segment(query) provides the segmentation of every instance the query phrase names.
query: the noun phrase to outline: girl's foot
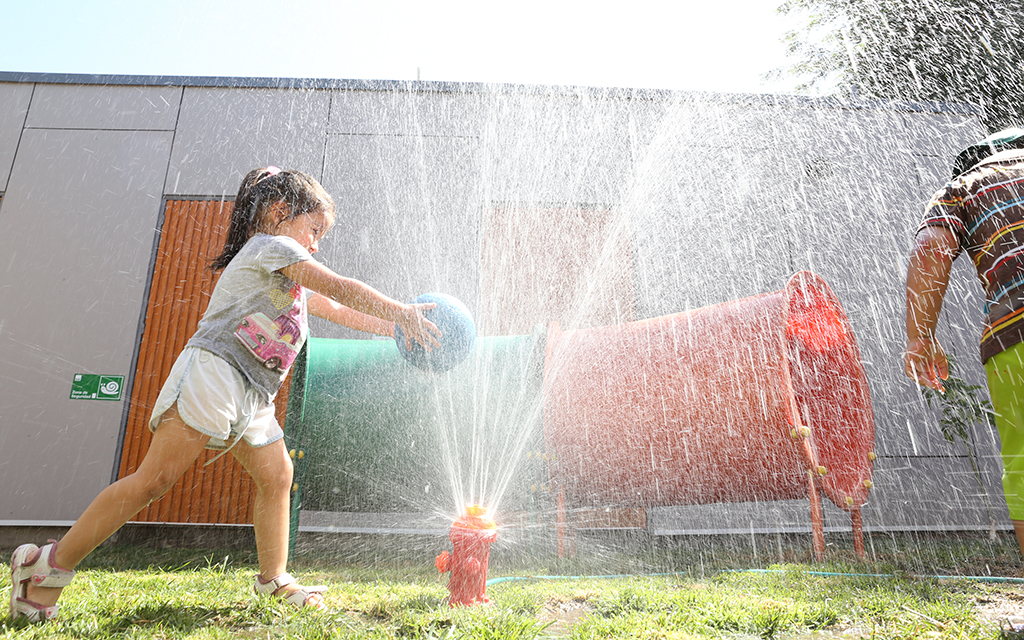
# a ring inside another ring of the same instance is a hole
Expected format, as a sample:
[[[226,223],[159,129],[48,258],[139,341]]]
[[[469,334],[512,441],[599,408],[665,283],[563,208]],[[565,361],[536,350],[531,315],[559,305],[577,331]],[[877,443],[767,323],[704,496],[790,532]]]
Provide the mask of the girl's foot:
[[[63,588],[69,585],[75,573],[56,564],[55,560],[56,542],[52,541],[41,549],[29,543],[18,547],[12,555],[11,565],[12,587],[10,602],[10,615],[13,621],[24,618],[31,622],[40,622],[48,620],[57,615],[59,609],[57,600]]]
[[[319,610],[326,610],[326,606],[323,601],[322,592],[326,591],[327,587],[322,585],[312,586],[302,586],[298,584],[294,577],[287,573],[283,573],[269,580],[264,579],[261,575],[257,575],[254,587],[257,594],[264,595],[271,595],[282,599],[298,608],[313,607]]]

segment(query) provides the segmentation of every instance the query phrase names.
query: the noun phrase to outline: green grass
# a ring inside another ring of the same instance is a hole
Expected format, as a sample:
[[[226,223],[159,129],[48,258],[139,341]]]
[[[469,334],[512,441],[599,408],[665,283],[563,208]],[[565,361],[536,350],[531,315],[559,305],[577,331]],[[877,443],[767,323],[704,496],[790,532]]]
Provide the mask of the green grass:
[[[1020,557],[1011,541],[945,540],[906,536],[882,554],[876,539],[874,562],[853,562],[847,549],[831,550],[827,562],[790,561],[784,556],[804,554],[800,544],[776,551],[784,560],[748,557],[738,542],[650,546],[627,555],[604,551],[591,561],[550,558],[531,567],[503,560],[499,549],[492,556],[491,577],[517,577],[488,587],[492,605],[449,609],[445,581],[433,571],[432,557],[408,558],[301,556],[291,569],[306,582],[329,584],[327,613],[294,610],[276,600],[253,595],[254,558],[252,553],[102,547],[83,564],[75,581],[64,593],[59,618],[42,626],[13,625],[6,617],[0,618],[0,638],[76,639],[193,638],[199,639],[334,638],[474,638],[505,640],[517,638],[779,638],[783,639],[864,638],[883,639],[922,638],[995,639],[1015,636],[985,609],[994,603],[1024,604],[1022,585],[915,577],[938,574],[983,575],[994,567],[1021,574]],[[667,574],[617,578],[536,579],[529,574],[576,576],[588,573],[617,573],[622,569]],[[883,577],[817,575],[811,572],[887,575]],[[9,598],[10,585],[3,585],[0,596]]]

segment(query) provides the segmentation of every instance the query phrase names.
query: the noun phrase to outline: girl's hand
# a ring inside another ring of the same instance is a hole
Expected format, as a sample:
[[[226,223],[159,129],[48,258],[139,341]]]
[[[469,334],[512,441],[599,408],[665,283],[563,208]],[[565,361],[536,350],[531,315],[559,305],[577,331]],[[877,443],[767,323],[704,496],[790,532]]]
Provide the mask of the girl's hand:
[[[441,346],[438,339],[442,334],[441,330],[424,316],[422,312],[436,307],[436,303],[417,303],[413,304],[403,305],[404,309],[395,323],[403,330],[407,349],[412,350],[413,339],[429,353],[433,348]]]
[[[924,336],[908,340],[904,356],[905,374],[921,385],[944,394],[945,390],[942,381],[949,378],[948,361],[943,348],[936,338],[929,336]]]

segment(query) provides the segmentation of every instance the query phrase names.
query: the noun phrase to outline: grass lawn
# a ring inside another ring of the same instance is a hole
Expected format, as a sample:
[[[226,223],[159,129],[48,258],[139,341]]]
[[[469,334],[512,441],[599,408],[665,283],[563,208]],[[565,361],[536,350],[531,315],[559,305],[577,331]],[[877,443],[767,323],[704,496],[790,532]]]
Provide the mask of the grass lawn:
[[[877,534],[871,541],[870,562],[855,562],[848,547],[830,547],[827,561],[813,564],[803,543],[764,545],[758,554],[737,541],[705,539],[643,545],[627,555],[610,547],[582,549],[577,560],[526,560],[498,547],[493,551],[490,578],[509,578],[489,585],[490,606],[449,609],[444,577],[439,577],[427,552],[351,553],[304,552],[290,569],[305,582],[328,584],[328,613],[297,611],[251,592],[256,560],[252,552],[102,546],[81,567],[75,582],[66,590],[58,620],[29,628],[0,617],[0,638],[79,639],[148,638],[494,638],[777,638],[800,639],[869,638],[1015,638],[1007,622],[1024,622],[1024,584],[963,579],[938,579],[934,575],[1024,576],[1020,555],[1009,534],[998,539],[907,535],[897,537]],[[581,575],[630,573],[630,578],[585,578]],[[11,587],[6,580],[0,594],[8,599]]]

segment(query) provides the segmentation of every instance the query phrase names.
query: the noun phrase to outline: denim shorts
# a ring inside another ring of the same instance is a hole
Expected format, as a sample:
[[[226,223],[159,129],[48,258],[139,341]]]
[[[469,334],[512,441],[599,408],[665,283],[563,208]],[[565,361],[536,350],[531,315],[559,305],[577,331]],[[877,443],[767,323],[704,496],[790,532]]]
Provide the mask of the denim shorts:
[[[150,430],[155,432],[164,413],[176,404],[179,415],[188,426],[211,437],[205,448],[219,450],[229,448],[240,435],[251,447],[262,447],[281,439],[283,432],[275,416],[275,404],[263,400],[256,390],[241,372],[213,353],[194,347],[186,347],[178,357],[157,399],[149,423]]]

